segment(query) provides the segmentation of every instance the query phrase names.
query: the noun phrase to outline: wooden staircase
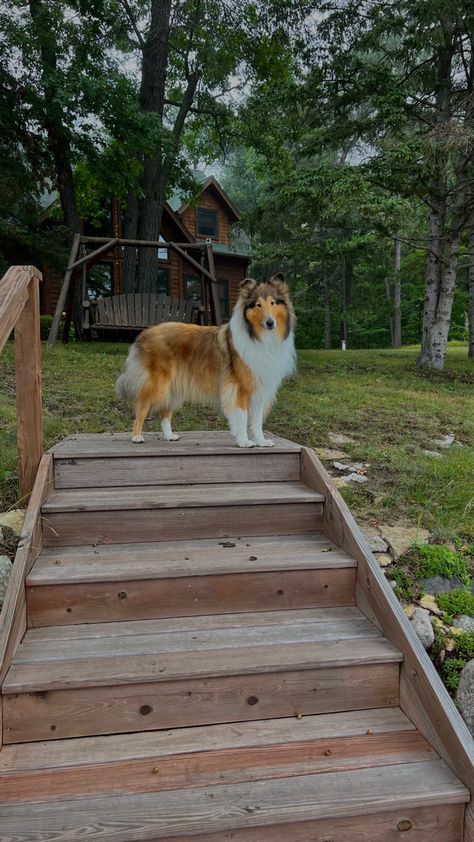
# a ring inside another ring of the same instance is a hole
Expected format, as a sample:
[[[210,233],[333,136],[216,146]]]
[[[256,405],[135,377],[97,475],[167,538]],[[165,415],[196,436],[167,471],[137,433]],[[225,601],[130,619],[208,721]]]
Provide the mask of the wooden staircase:
[[[0,842],[228,842],[457,842],[474,840],[469,788],[473,769],[467,735],[436,676],[339,497],[312,452],[279,438],[272,450],[238,450],[226,433],[184,434],[180,442],[169,444],[151,433],[142,446],[132,445],[126,435],[86,435],[65,439],[43,458],[20,553],[27,585],[9,605],[11,634],[3,648],[3,746],[0,752]]]

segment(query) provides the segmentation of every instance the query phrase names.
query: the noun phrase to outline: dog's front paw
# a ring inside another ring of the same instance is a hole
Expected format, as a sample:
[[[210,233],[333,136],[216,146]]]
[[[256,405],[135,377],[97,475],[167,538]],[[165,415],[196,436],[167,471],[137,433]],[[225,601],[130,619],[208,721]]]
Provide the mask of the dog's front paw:
[[[135,443],[142,443],[144,442],[144,438],[142,435],[138,435],[136,436],[132,436],[132,442]]]
[[[274,447],[275,445],[274,441],[270,439],[267,439],[263,438],[261,439],[256,439],[256,445],[259,447]]]
[[[180,439],[180,435],[175,433],[170,434],[172,435],[166,436],[165,435],[164,440],[167,441],[177,441]]]
[[[252,448],[256,446],[255,442],[249,439],[246,439],[241,441],[237,441],[237,445],[242,448]]]

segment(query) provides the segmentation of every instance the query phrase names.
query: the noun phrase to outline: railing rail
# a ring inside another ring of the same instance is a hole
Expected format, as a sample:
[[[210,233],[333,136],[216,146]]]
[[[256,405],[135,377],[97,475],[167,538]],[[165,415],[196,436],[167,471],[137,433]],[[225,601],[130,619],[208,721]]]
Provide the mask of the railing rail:
[[[41,383],[40,312],[39,303],[39,283],[42,277],[38,269],[32,266],[12,266],[0,281],[0,353],[14,328],[15,332],[16,407],[17,415],[17,428],[19,491],[22,498],[28,497],[32,490],[43,450]]]

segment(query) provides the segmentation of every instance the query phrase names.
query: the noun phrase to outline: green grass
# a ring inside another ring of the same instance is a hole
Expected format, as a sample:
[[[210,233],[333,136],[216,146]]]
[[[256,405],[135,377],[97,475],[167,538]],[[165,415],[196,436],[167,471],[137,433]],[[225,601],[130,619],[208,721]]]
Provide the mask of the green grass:
[[[276,433],[311,446],[330,446],[328,431],[343,432],[354,438],[356,443],[343,447],[353,459],[370,462],[369,481],[362,487],[344,489],[344,495],[356,516],[365,520],[394,521],[402,519],[424,526],[441,539],[474,539],[474,366],[467,358],[466,346],[456,343],[449,348],[445,373],[422,373],[415,368],[417,349],[354,351],[300,351],[298,375],[282,389],[266,426]],[[126,344],[100,343],[74,343],[51,350],[43,346],[43,386],[45,446],[49,446],[63,436],[80,432],[130,430],[131,410],[114,396],[114,382],[123,364],[127,349]],[[13,369],[13,348],[10,342],[0,360],[0,454],[0,489],[5,503],[12,505],[16,498],[16,440]],[[224,428],[226,424],[216,408],[185,407],[176,417],[177,429]],[[440,460],[421,454],[423,448],[430,449],[430,440],[451,431],[464,446],[453,445]]]
[[[440,608],[446,613],[448,621],[451,622],[456,615],[465,615],[474,617],[474,596],[468,590],[460,589],[455,589],[447,593],[443,593],[438,596],[437,601]]]

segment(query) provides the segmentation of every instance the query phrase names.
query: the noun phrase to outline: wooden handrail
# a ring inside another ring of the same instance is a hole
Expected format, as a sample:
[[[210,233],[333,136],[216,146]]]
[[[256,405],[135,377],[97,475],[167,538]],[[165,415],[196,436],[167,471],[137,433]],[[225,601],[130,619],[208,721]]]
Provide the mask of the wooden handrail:
[[[3,348],[11,332],[15,328],[15,355],[17,430],[19,485],[19,491],[22,498],[28,497],[32,490],[43,450],[41,383],[41,366],[39,284],[42,277],[38,269],[32,266],[14,266],[9,269],[0,281],[0,353]]]

